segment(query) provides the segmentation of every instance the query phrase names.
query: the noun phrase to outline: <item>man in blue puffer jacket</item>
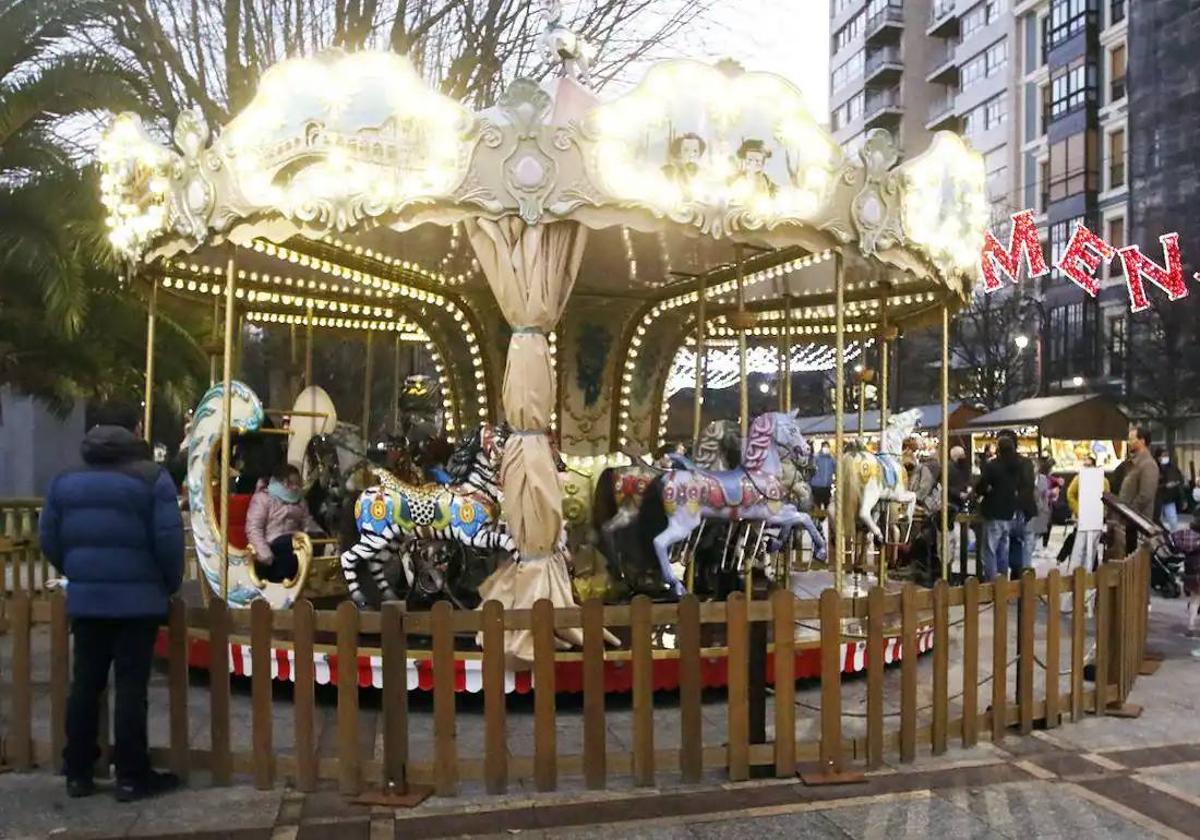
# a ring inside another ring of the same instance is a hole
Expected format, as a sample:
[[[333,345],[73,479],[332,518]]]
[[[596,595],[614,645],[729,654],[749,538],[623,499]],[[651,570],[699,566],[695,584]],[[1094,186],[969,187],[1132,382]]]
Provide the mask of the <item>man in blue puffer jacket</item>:
[[[141,438],[141,424],[136,407],[108,405],[99,412],[98,423],[86,433],[81,449],[84,466],[58,475],[51,484],[40,520],[41,549],[67,581],[67,609],[74,638],[73,677],[67,712],[67,741],[64,758],[68,794],[74,798],[95,792],[91,774],[98,755],[99,699],[106,686],[110,664],[115,670],[115,754],[118,800],[131,801],[176,787],[178,778],[150,770],[147,739],[147,695],[155,638],[168,610],[169,599],[181,586],[184,564],[183,529],[175,489],[167,473],[150,459],[149,447]]]

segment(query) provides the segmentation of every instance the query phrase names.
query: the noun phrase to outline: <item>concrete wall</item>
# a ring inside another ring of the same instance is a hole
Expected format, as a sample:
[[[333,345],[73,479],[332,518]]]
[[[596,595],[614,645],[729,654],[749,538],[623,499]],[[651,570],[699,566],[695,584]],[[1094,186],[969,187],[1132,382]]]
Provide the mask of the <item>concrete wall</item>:
[[[49,483],[58,472],[80,464],[79,445],[84,433],[84,407],[80,401],[65,418],[59,418],[48,410],[45,405],[29,397],[17,394],[8,388],[0,388],[0,497],[36,497],[44,495]]]

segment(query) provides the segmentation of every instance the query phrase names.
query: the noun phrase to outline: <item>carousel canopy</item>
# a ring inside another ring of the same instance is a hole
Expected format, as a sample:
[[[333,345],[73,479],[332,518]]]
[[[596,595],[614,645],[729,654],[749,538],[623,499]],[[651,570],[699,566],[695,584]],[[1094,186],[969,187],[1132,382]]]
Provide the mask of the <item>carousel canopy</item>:
[[[802,432],[807,435],[823,436],[836,434],[836,417],[832,414],[804,417],[799,419]],[[912,407],[921,413],[915,431],[940,429],[942,418],[942,408],[939,403]],[[948,407],[949,429],[954,430],[962,427],[980,413],[963,402],[951,402]],[[880,413],[877,409],[864,412],[863,421],[863,431],[873,433],[880,432]],[[848,411],[845,416],[845,428],[852,434],[858,430],[857,415]],[[890,412],[893,416],[902,410]]]
[[[1074,440],[1091,439],[1123,440],[1127,436],[1130,422],[1129,418],[1112,399],[1092,393],[1026,399],[975,418],[967,425],[974,430],[994,430],[1023,427],[1039,427],[1041,436]]]
[[[736,257],[741,254],[748,308],[768,322],[782,317],[779,301],[792,300],[799,332],[832,322],[835,253],[845,262],[850,326],[878,321],[882,295],[892,325],[925,316],[945,299],[965,300],[975,274],[986,218],[983,161],[954,134],[940,133],[926,152],[896,167],[899,152],[886,132],[873,132],[856,160],[848,159],[808,112],[798,89],[779,77],[678,60],[655,65],[635,89],[604,102],[569,77],[545,85],[514,81],[495,107],[477,113],[440,94],[418,76],[406,58],[387,52],[332,52],[283,62],[266,72],[252,101],[215,135],[191,112],[179,118],[170,149],[134,114],[119,115],[101,143],[102,187],[114,248],[182,292],[219,294],[210,277],[226,269],[224,242],[240,245],[238,269],[247,307],[268,319],[300,318],[311,301],[318,316],[403,332],[418,341],[419,325],[383,326],[417,314],[415,304],[443,305],[445,291],[486,284],[462,226],[476,219],[518,218],[528,225],[572,221],[592,230],[574,288],[575,295],[640,296],[674,306],[695,302],[703,285],[716,330],[733,304]]]

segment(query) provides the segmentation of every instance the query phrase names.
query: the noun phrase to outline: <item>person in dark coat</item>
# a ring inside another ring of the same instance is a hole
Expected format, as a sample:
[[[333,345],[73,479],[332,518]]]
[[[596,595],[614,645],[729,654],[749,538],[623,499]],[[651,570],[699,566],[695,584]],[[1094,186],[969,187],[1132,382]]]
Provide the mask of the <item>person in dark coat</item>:
[[[77,797],[94,793],[93,768],[98,755],[99,706],[111,665],[115,672],[115,733],[116,797],[121,801],[131,801],[178,786],[178,777],[151,771],[147,743],[147,690],[158,627],[166,618],[170,597],[180,589],[184,568],[184,536],[175,487],[166,472],[151,460],[149,448],[141,438],[140,412],[133,406],[109,405],[97,413],[98,423],[86,433],[81,448],[83,466],[58,475],[51,484],[40,520],[41,549],[66,580],[67,610],[74,639],[73,676],[67,711],[64,759],[68,796]]]
[[[1016,525],[1020,509],[1019,488],[1021,481],[1022,465],[1016,450],[1015,440],[1002,436],[998,442],[998,456],[985,463],[975,490],[981,500],[979,509],[984,522],[983,578],[985,582],[991,581],[997,573],[1006,575],[1009,570],[1010,540]]]

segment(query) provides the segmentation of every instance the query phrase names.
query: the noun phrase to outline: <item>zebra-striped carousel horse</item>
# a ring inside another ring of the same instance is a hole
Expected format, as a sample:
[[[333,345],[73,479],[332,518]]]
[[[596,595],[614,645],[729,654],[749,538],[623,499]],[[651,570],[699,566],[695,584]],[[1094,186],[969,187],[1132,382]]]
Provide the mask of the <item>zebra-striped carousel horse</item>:
[[[371,487],[364,491],[355,504],[354,513],[359,535],[358,541],[341,555],[341,566],[353,602],[361,608],[368,605],[358,579],[358,563],[366,562],[382,601],[399,600],[385,573],[386,562],[395,554],[400,554],[410,588],[421,572],[413,567],[413,543],[420,540],[428,550],[434,542],[452,542],[471,549],[506,551],[516,558],[517,552],[513,538],[500,523],[501,495],[498,476],[504,444],[509,432],[507,425],[493,426],[484,425],[452,457],[450,467],[452,482],[448,485],[429,484],[415,485],[397,481],[390,486]],[[421,551],[421,557],[429,557],[430,551]]]

